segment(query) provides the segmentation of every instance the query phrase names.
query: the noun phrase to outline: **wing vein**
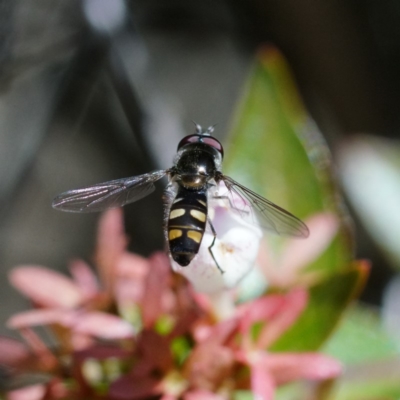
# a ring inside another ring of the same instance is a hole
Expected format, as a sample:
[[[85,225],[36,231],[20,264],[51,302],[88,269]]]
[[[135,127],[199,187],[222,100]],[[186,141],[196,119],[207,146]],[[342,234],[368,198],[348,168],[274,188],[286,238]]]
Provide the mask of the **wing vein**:
[[[154,183],[164,177],[169,172],[166,170],[161,170],[137,176],[125,178],[97,184],[82,188],[67,191],[59,195],[54,199],[52,204],[53,208],[69,212],[78,212],[80,213],[102,211],[111,208],[120,207],[138,200],[146,196],[154,191],[155,187]]]
[[[284,209],[259,195],[227,176],[221,174],[218,178],[223,181],[231,197],[231,203],[235,204],[234,194],[243,200],[248,211],[234,209],[242,218],[250,212],[253,216],[253,221],[249,221],[267,230],[272,231],[278,234],[302,237],[308,237],[309,233],[308,227],[299,219]]]

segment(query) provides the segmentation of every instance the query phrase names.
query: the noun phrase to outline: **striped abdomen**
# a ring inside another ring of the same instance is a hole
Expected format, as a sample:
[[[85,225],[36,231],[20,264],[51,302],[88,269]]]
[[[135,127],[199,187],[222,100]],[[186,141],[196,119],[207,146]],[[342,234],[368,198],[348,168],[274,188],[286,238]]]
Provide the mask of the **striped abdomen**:
[[[192,191],[179,186],[178,193],[171,207],[168,222],[168,239],[170,252],[174,260],[182,266],[187,266],[198,252],[201,244],[207,221],[207,201],[206,190]]]

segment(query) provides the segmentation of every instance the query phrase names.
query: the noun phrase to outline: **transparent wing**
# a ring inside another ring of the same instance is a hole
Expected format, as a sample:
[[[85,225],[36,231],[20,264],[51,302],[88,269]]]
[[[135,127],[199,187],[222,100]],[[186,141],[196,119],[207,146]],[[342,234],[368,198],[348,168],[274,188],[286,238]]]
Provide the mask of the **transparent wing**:
[[[247,221],[255,224],[266,230],[274,232],[278,234],[301,237],[305,238],[309,236],[309,229],[302,221],[287,211],[235,181],[231,178],[222,174],[218,177],[224,182],[227,189],[227,193],[220,192],[221,197],[227,196],[234,211]]]
[[[153,192],[155,188],[154,183],[166,175],[167,170],[161,170],[137,176],[105,182],[82,188],[67,191],[55,197],[52,204],[53,208],[64,211],[81,213],[102,211],[111,208],[120,207],[138,200]]]

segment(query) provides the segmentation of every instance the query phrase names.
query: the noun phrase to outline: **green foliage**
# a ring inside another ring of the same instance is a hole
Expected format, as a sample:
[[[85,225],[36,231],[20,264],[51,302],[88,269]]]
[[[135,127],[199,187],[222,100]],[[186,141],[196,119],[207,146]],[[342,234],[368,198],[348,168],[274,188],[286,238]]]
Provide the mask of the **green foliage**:
[[[384,330],[381,325],[377,310],[373,310],[359,305],[352,308],[347,312],[338,329],[330,340],[326,344],[323,348],[324,352],[333,356],[347,365],[369,362],[397,356],[398,352],[395,343]]]
[[[225,164],[226,172],[264,196],[303,219],[316,213],[326,211],[333,212],[341,218],[341,229],[326,251],[309,266],[308,270],[317,271],[321,279],[310,290],[310,301],[304,313],[291,329],[274,344],[273,351],[300,351],[317,349],[328,338],[350,302],[358,292],[367,275],[367,267],[362,263],[352,264],[353,244],[347,216],[334,182],[329,151],[322,136],[311,119],[302,103],[283,57],[274,49],[267,49],[260,53],[258,60],[254,67],[233,128]]]
[[[234,395],[233,400],[254,400],[254,396],[253,395],[250,391],[242,390],[240,391],[235,391]]]
[[[329,152],[321,135],[302,104],[284,61],[276,50],[268,50],[261,53],[258,61],[255,65],[245,94],[239,109],[229,142],[229,147],[224,165],[226,173],[299,217],[303,218],[322,211],[331,211],[342,217],[342,229],[327,251],[308,268],[330,274],[344,269],[352,259],[352,247],[351,236],[343,210],[343,205],[333,183]]]
[[[342,226],[334,240],[324,253],[309,266],[308,270],[318,272],[317,279],[309,291],[310,298],[306,309],[295,324],[277,340],[269,351],[314,351],[325,343],[324,351],[342,361],[346,366],[343,377],[334,382],[326,382],[325,389],[321,386],[314,388],[324,393],[323,398],[328,400],[399,399],[400,393],[398,351],[395,344],[381,328],[377,314],[368,309],[355,306],[345,313],[353,299],[357,297],[367,278],[369,266],[365,261],[353,262],[353,245],[351,231],[345,209],[336,188],[329,152],[320,133],[304,108],[284,60],[276,50],[268,49],[261,53],[254,67],[233,128],[225,165],[225,172],[252,189],[303,219],[322,211],[333,212],[341,218]],[[310,385],[292,384],[279,390],[276,397],[284,400],[301,398],[301,393],[310,391]],[[236,399],[249,399],[253,396],[248,392],[237,392]],[[336,333],[327,341],[337,327]]]
[[[400,389],[398,351],[395,343],[382,328],[378,313],[370,308],[359,305],[350,309],[343,320],[338,330],[324,347],[324,351],[342,361],[347,367],[343,375],[335,385],[335,389],[328,400],[388,399],[397,400],[400,396]]]
[[[352,299],[359,294],[359,290],[364,284],[367,272],[367,266],[363,262],[358,262],[350,269],[320,282],[310,288],[309,294],[310,296],[307,308],[293,326],[272,346],[271,350],[278,351],[309,351],[318,349],[325,341],[335,328],[348,304]]]
[[[336,392],[328,400],[396,400],[400,399],[400,384],[398,378],[394,379],[383,379],[379,380],[367,379],[359,380],[358,382],[348,383],[340,386]]]
[[[191,349],[192,349],[192,345],[188,339],[189,338],[183,337],[185,336],[181,336],[176,338],[171,342],[171,350],[174,358],[178,364],[178,365],[182,365],[190,353]]]

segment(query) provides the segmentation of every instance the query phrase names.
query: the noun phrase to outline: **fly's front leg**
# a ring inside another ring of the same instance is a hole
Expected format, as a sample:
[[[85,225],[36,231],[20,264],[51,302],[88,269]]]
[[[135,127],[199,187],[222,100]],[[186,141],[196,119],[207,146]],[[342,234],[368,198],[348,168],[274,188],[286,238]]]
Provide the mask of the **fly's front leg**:
[[[209,217],[208,220],[212,232],[214,237],[213,236],[213,240],[211,244],[208,248],[209,251],[217,267],[221,273],[222,275],[224,272],[219,265],[213,253],[212,249],[215,243],[217,235],[214,227]]]

